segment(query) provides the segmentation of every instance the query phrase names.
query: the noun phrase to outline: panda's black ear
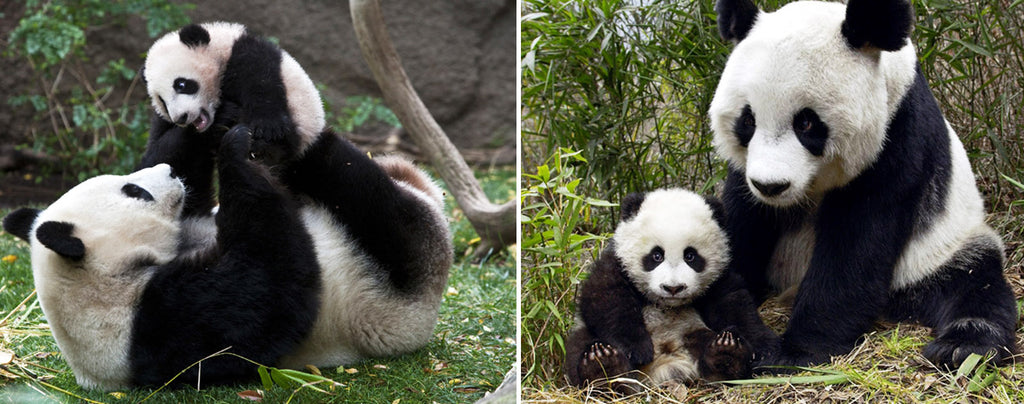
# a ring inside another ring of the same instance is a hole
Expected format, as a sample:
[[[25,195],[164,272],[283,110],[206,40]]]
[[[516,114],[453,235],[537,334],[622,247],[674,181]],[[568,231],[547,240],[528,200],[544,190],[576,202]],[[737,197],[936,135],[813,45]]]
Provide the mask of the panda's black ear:
[[[29,241],[29,233],[33,224],[40,213],[40,210],[31,208],[20,208],[8,214],[3,220],[3,229],[7,232],[16,236],[26,241]]]
[[[718,16],[717,23],[722,38],[737,43],[743,40],[747,35],[753,26],[760,11],[757,7],[751,0],[718,0],[715,9]]]
[[[630,193],[620,202],[621,213],[620,217],[622,222],[628,221],[636,215],[645,199],[646,195],[645,193]]]
[[[905,45],[913,27],[914,14],[911,4],[906,0],[850,0],[847,6],[845,19],[841,30],[849,45],[854,49],[875,48],[886,51],[895,51],[901,49]]]
[[[48,221],[40,225],[36,230],[36,238],[45,246],[63,257],[75,260],[80,260],[84,257],[85,251],[84,245],[80,239],[73,236],[74,225],[66,222],[58,222]]]
[[[184,27],[179,31],[179,35],[181,42],[190,48],[207,45],[210,41],[210,36],[207,30],[198,24],[191,24]]]
[[[717,222],[720,227],[724,228],[726,224],[725,221],[726,217],[724,205],[721,200],[714,196],[705,196],[705,201],[711,210],[713,219]]]
[[[148,82],[145,75],[145,65],[143,64],[140,68],[137,73],[139,78],[140,77],[144,84],[147,84]]]

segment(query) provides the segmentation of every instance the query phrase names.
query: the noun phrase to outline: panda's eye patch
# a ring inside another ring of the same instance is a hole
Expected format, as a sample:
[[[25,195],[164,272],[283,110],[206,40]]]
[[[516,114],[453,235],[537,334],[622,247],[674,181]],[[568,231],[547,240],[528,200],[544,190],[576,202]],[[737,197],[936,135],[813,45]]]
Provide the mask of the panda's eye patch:
[[[197,82],[193,80],[182,78],[176,78],[173,83],[173,87],[176,93],[188,95],[194,94],[198,92],[199,86]]]
[[[747,147],[753,136],[756,130],[756,120],[750,106],[746,105],[741,114],[737,119],[734,125],[734,131],[740,143],[743,147]]]
[[[151,193],[142,188],[135,184],[129,183],[121,188],[122,193],[129,197],[142,200],[151,202],[155,200]]]
[[[793,119],[793,129],[800,143],[812,154],[821,157],[823,154],[829,131],[827,126],[811,108],[805,108],[796,114]]]
[[[643,259],[643,267],[645,271],[651,271],[664,261],[664,250],[659,246],[655,246]]]
[[[701,272],[705,269],[706,265],[706,260],[699,254],[695,248],[691,247],[687,247],[683,253],[683,258],[686,264],[692,268],[695,272]]]

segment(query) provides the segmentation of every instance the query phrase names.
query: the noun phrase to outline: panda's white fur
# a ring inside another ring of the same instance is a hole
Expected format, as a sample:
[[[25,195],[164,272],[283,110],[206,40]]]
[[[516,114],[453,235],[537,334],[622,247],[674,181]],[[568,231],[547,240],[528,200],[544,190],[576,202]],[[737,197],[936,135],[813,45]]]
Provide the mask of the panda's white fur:
[[[686,190],[678,189],[665,189],[648,193],[635,217],[619,224],[613,237],[616,247],[616,254],[622,262],[627,274],[640,291],[651,301],[667,307],[679,306],[688,303],[695,297],[703,295],[708,286],[715,281],[728,263],[729,249],[727,236],[712,216],[712,212],[703,198]],[[699,273],[684,261],[684,251],[689,247],[696,249],[706,262],[706,267]],[[643,266],[643,260],[657,245],[664,249],[664,261],[648,272]],[[676,294],[669,293],[662,286],[674,287],[685,286],[684,290]]]
[[[794,2],[772,13],[759,13],[755,24],[746,38],[737,44],[730,56],[709,109],[716,151],[731,164],[746,171],[748,181],[757,180],[764,183],[791,182],[791,187],[780,195],[762,200],[780,208],[798,204],[814,204],[828,190],[843,186],[870,165],[883,147],[887,122],[895,111],[914,78],[916,59],[913,46],[909,44],[897,52],[850,52],[840,30],[845,8],[844,4],[819,2]],[[814,156],[798,142],[792,127],[792,117],[804,107],[811,107],[829,125],[830,139],[822,157]],[[757,123],[757,130],[748,147],[743,147],[733,134],[733,125],[745,105],[752,105]]]
[[[89,388],[126,385],[130,379],[129,352],[132,320],[138,298],[153,272],[135,266],[137,262],[146,261],[158,265],[167,263],[176,256],[180,227],[177,219],[181,209],[185,190],[181,182],[170,176],[170,167],[165,164],[139,171],[127,176],[108,175],[91,178],[71,189],[40,214],[30,234],[34,240],[36,228],[42,223],[73,221],[78,229],[76,236],[87,241],[88,254],[80,261],[72,263],[38,242],[31,243],[31,260],[38,297],[54,337],[81,386]],[[119,190],[129,182],[144,187],[155,199],[156,203],[148,203],[125,195]],[[117,212],[115,221],[108,215],[82,215],[86,212]]]
[[[192,46],[182,42],[178,31],[167,33],[155,42],[147,53],[144,71],[148,91],[154,110],[167,122],[192,125],[200,132],[205,132],[212,124],[222,100],[221,83],[235,44],[242,36],[249,35],[242,24],[228,22],[211,22],[198,24],[208,32],[210,43]],[[312,81],[296,60],[283,50],[280,50],[280,77],[273,80],[279,80],[285,90],[288,113],[300,138],[300,150],[305,150],[325,128],[325,114],[319,93]],[[174,89],[173,84],[177,78],[191,79],[200,85],[196,94],[181,94]]]

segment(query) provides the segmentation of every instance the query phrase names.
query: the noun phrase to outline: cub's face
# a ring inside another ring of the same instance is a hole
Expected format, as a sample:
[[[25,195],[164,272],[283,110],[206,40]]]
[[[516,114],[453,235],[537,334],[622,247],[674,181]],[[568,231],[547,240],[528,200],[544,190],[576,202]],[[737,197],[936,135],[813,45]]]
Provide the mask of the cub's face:
[[[172,177],[169,165],[163,164],[124,176],[106,175],[92,178],[71,189],[36,217],[29,237],[37,283],[53,276],[68,279],[79,277],[115,277],[140,266],[161,264],[170,261],[176,253],[179,230],[179,220],[185,196],[185,188],[181,181]]]
[[[166,121],[182,126],[193,125],[198,132],[205,132],[212,123],[221,101],[220,83],[234,42],[244,31],[244,27],[238,24],[224,23],[209,23],[200,25],[190,25],[177,32],[169,33],[155,42],[148,52],[143,73],[154,110]]]
[[[829,190],[844,185],[872,164],[882,150],[888,121],[915,75],[914,47],[907,45],[895,52],[852,48],[841,32],[846,10],[843,4],[819,2],[795,2],[772,13],[759,12],[748,34],[738,42],[730,56],[709,110],[716,150],[732,167],[744,171],[751,194],[766,204],[782,207],[814,201]]]
[[[729,248],[726,235],[704,198],[687,191],[675,189],[654,191],[646,195],[633,215],[622,221],[615,231],[614,241],[617,255],[623,264],[627,275],[637,288],[651,301],[664,306],[677,306],[685,304],[702,295],[710,284],[717,279],[728,263],[729,257]],[[623,210],[629,209],[625,200]]]

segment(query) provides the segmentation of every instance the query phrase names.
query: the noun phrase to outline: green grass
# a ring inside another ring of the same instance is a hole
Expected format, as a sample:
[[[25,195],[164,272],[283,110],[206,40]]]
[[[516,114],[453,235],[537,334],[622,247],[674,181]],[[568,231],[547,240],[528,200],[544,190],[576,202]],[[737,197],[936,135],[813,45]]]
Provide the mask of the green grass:
[[[0,319],[10,316],[6,322],[0,323],[0,352],[13,352],[16,358],[10,363],[0,365],[0,403],[60,402],[153,403],[245,402],[236,393],[248,390],[263,390],[264,402],[277,402],[454,403],[472,402],[495,389],[515,362],[515,344],[516,287],[515,262],[507,252],[490,257],[481,265],[468,263],[468,251],[475,243],[475,234],[450,195],[446,196],[456,250],[456,257],[434,337],[425,348],[401,357],[366,361],[338,368],[320,369],[323,375],[342,384],[324,394],[307,388],[297,391],[276,386],[266,391],[254,373],[252,383],[209,388],[179,387],[155,392],[151,389],[120,390],[113,393],[85,390],[78,386],[70,369],[61,357],[34,296],[19,306],[34,290],[27,244],[4,232],[0,232],[0,257],[14,256],[14,262],[0,261]],[[478,172],[485,191],[495,201],[514,195],[516,179],[512,170]]]

